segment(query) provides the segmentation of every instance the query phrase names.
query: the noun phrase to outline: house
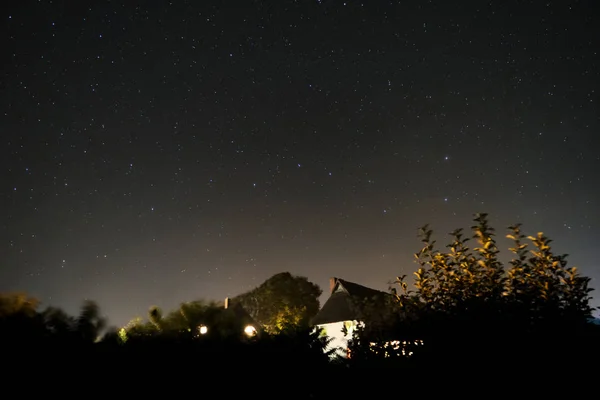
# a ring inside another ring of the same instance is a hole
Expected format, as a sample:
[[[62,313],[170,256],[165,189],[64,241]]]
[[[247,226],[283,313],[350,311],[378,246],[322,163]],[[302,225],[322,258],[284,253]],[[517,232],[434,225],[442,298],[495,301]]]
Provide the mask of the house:
[[[332,277],[330,280],[330,296],[316,316],[311,321],[316,328],[321,329],[323,334],[328,336],[331,340],[328,350],[336,348],[338,355],[347,356],[348,346],[348,340],[352,338],[353,333],[362,321],[360,304],[367,300],[373,300],[382,299],[390,295],[384,292],[366,287],[355,283]]]
[[[251,316],[240,303],[233,302],[227,297],[223,303],[212,306],[205,310],[201,320],[205,321],[197,327],[197,333],[198,337],[209,334],[224,337],[237,337],[240,335],[251,338],[261,334],[262,328]]]
[[[252,337],[257,335],[261,329],[260,325],[256,322],[244,308],[241,304],[236,302],[232,302],[230,298],[226,298],[224,302],[224,308],[225,312],[230,314],[234,321],[235,321],[243,327],[243,331],[248,337]]]

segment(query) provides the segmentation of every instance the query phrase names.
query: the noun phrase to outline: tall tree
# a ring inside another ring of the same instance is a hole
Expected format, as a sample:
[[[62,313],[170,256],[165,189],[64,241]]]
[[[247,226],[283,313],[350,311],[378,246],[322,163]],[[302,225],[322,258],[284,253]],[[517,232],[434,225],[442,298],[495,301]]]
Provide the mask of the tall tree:
[[[287,272],[274,275],[256,288],[231,300],[240,303],[244,308],[256,321],[264,326],[268,331],[277,332],[290,328],[298,328],[307,327],[311,318],[318,312],[320,304],[318,299],[322,292],[319,286],[309,281],[306,277],[295,276]]]

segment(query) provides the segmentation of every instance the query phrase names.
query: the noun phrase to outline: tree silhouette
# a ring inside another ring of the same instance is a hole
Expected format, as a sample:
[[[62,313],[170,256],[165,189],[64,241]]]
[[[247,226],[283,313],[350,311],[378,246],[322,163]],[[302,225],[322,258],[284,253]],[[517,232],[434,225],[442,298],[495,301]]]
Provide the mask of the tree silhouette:
[[[163,315],[162,311],[159,307],[155,306],[151,306],[149,310],[148,315],[149,321],[155,326],[157,330],[162,330],[164,326],[163,322]]]
[[[45,325],[50,335],[70,340],[74,338],[74,330],[76,326],[76,319],[64,312],[62,309],[54,307],[47,307],[42,313]]]
[[[101,316],[100,309],[97,303],[87,299],[83,304],[79,315],[76,321],[76,330],[80,339],[86,343],[93,343],[99,338],[102,331],[106,326],[106,320]]]
[[[197,300],[195,301],[181,303],[179,307],[166,315],[163,319],[163,328],[173,331],[177,331],[183,333],[187,332],[195,335],[200,325],[207,325],[212,324],[213,314],[212,310],[216,310],[223,307],[214,302],[206,302],[202,300]]]

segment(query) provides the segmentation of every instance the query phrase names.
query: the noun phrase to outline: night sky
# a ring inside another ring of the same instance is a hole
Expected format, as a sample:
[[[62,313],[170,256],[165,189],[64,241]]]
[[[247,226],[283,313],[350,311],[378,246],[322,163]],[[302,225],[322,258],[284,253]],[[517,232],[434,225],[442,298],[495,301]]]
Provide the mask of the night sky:
[[[458,1],[216,0],[157,2],[115,1],[22,1],[6,5],[1,12],[0,219],[0,291],[24,291],[74,314],[86,297],[97,301],[112,323],[121,325],[155,305],[170,308],[181,302],[201,298],[218,300],[246,291],[278,272],[288,271],[308,277],[327,291],[330,275],[385,290],[390,279],[416,270],[412,255],[421,248],[416,229],[428,222],[440,236],[458,227],[470,228],[475,212],[487,212],[498,231],[518,221],[529,235],[542,231],[555,240],[555,251],[566,254],[599,289],[598,244],[600,225],[598,181],[600,177],[599,124],[600,33],[594,25],[592,1]],[[509,244],[500,238],[502,251]]]

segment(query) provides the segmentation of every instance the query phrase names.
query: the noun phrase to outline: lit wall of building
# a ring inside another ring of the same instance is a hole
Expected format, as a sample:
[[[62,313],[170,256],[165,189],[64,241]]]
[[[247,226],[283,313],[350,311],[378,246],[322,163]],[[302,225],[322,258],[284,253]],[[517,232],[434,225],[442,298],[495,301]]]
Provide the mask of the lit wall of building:
[[[327,351],[335,349],[335,353],[332,356],[338,355],[343,357],[347,357],[348,347],[348,342],[352,337],[355,330],[358,325],[357,321],[341,321],[327,324],[317,325],[316,329],[321,329],[321,334],[326,336],[331,339],[327,349]],[[344,333],[344,327],[346,328]]]

